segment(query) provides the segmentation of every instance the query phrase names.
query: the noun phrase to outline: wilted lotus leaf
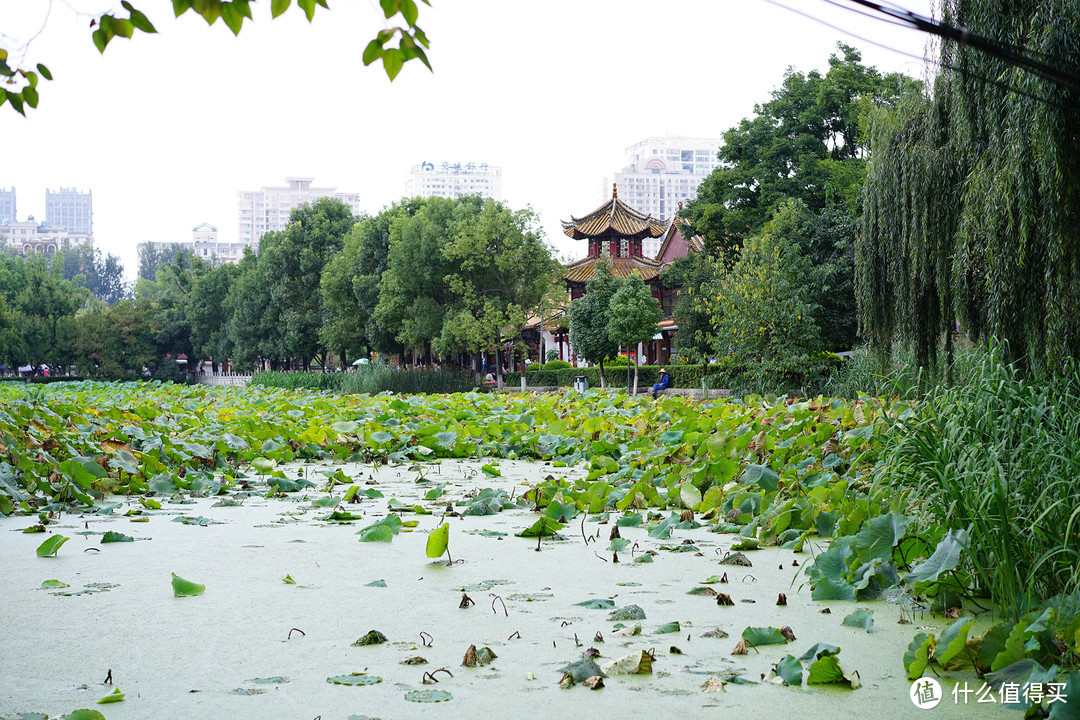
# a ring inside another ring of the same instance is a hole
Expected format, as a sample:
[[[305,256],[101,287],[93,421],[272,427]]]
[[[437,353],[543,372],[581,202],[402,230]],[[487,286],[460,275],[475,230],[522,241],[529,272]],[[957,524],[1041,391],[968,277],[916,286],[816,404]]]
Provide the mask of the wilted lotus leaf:
[[[585,686],[593,690],[597,690],[604,687],[604,683],[602,677],[597,675],[586,678],[583,682]]]
[[[702,686],[703,692],[708,693],[725,692],[725,683],[718,678],[713,677],[705,681]]]
[[[778,606],[787,606],[787,596],[783,593],[779,593],[778,598],[776,604]]]
[[[608,619],[614,621],[638,620],[647,618],[644,612],[638,605],[629,605],[609,613]]]
[[[780,628],[780,632],[788,642],[794,642],[796,639],[793,630],[790,626],[784,626]]]
[[[447,701],[452,698],[451,692],[435,689],[426,689],[422,690],[414,690],[404,694],[407,701],[422,703],[431,703]]]
[[[400,664],[407,665],[422,665],[428,663],[427,659],[420,656],[414,656],[400,662]]]
[[[609,662],[601,666],[602,670],[609,675],[620,674],[652,674],[652,667],[653,657],[648,651],[638,651]]]
[[[361,686],[377,684],[382,682],[382,678],[374,675],[368,675],[365,673],[349,673],[351,674],[328,677],[327,682],[332,684],[352,686]]]
[[[636,624],[631,627],[624,627],[613,630],[611,635],[617,637],[629,637],[639,635],[642,629],[640,624]]]
[[[746,639],[740,639],[731,654],[734,655],[747,655],[748,651],[746,645]]]
[[[734,553],[727,553],[719,563],[725,565],[734,565],[739,566],[752,567],[752,563],[742,552],[736,552]]]
[[[476,647],[475,645],[470,645],[466,652],[461,665],[468,667],[476,667],[478,663]]]
[[[704,633],[703,632],[702,637],[709,638],[717,638],[717,639],[729,637],[729,634],[725,631],[719,628],[715,629]]]
[[[722,606],[734,606],[734,603],[732,599],[729,594],[723,593],[717,593],[717,605]]]
[[[569,676],[576,683],[582,683],[590,677],[599,676],[604,676],[604,673],[591,657],[587,657],[564,667],[559,670]]]
[[[482,666],[489,664],[498,657],[490,648],[485,646],[476,651],[476,655],[477,663]]]
[[[356,640],[351,646],[364,646],[381,644],[387,642],[387,637],[378,630],[370,630],[369,632]]]
[[[687,592],[687,594],[692,595],[703,595],[711,597],[715,597],[717,595],[716,591],[710,588],[706,587],[696,587]]]

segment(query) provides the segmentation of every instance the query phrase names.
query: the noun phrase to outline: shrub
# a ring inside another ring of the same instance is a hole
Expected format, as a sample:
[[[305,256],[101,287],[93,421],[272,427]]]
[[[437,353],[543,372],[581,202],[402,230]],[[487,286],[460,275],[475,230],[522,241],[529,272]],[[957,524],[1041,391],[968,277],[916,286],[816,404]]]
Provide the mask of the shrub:
[[[552,371],[565,369],[569,369],[573,367],[571,363],[557,359],[553,359],[545,363],[542,370],[548,371]]]

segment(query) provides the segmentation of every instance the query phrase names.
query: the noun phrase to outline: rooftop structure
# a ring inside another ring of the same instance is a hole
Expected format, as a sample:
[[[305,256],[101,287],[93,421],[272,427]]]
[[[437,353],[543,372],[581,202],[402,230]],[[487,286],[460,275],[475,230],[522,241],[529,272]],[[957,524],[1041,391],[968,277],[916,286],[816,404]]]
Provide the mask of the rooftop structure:
[[[292,209],[324,197],[336,198],[347,204],[354,215],[360,215],[361,211],[359,195],[354,193],[340,193],[333,187],[312,187],[313,178],[290,177],[285,179],[286,185],[273,187],[266,186],[257,191],[238,191],[239,209],[239,227],[238,238],[241,243],[255,245],[266,232],[283,230],[287,226]]]
[[[426,161],[410,167],[405,190],[406,197],[418,197],[425,198],[434,196],[455,199],[465,195],[475,194],[498,201],[502,201],[502,168],[485,163],[467,162],[443,162],[438,164]]]
[[[10,248],[23,255],[36,254],[49,255],[82,245],[92,246],[94,240],[90,235],[70,233],[62,228],[53,227],[45,222],[38,223],[32,215],[24,222],[0,222],[0,246]]]
[[[590,213],[580,218],[574,217],[562,223],[565,235],[575,240],[588,239],[588,252],[586,257],[568,265],[564,277],[573,300],[584,295],[585,284],[595,276],[595,265],[601,255],[609,257],[614,275],[623,279],[635,273],[652,286],[655,294],[659,291],[657,277],[664,268],[662,263],[643,257],[642,244],[645,239],[659,238],[666,233],[668,224],[632,208],[618,197],[617,186],[613,185],[611,199]]]

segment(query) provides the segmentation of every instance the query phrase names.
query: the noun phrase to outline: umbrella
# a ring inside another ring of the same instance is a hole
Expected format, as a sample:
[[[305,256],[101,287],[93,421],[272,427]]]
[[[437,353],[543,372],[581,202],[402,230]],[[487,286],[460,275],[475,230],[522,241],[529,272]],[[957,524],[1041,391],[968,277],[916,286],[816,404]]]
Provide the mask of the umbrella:
[[[353,362],[352,365],[354,366],[364,364],[369,364],[369,359],[365,358],[359,358]]]

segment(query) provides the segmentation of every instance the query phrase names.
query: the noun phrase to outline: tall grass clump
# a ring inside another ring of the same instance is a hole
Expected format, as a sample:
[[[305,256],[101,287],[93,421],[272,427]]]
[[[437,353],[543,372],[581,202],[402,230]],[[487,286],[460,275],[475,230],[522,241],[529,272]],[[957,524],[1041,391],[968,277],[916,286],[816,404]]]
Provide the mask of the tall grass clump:
[[[980,348],[957,348],[954,353],[952,367],[948,368],[943,360],[931,368],[920,368],[915,361],[915,353],[910,347],[897,345],[884,361],[876,353],[864,346],[856,349],[828,379],[820,389],[821,394],[830,397],[840,397],[856,399],[862,394],[878,397],[893,397],[914,398],[929,390],[945,385],[965,385],[978,372],[987,350]],[[946,353],[940,352],[942,359]]]
[[[965,566],[976,588],[986,591],[1004,614],[1016,618],[1053,595],[1075,593],[1080,585],[1080,421],[1080,378],[1074,370],[1069,376],[1043,382],[1027,380],[1014,366],[1004,363],[1000,350],[981,354],[963,385],[931,387],[913,406],[907,419],[898,420],[889,432],[877,479],[890,489],[907,494],[911,514],[926,532],[965,529],[970,533]]]
[[[402,370],[386,365],[369,365],[347,373],[308,373],[296,372],[274,373],[259,373],[252,378],[251,383],[280,388],[324,390],[342,394],[375,394],[386,391],[404,394],[436,394],[469,392],[477,387],[473,373],[453,369],[437,368],[407,369]]]

